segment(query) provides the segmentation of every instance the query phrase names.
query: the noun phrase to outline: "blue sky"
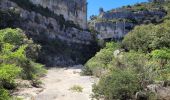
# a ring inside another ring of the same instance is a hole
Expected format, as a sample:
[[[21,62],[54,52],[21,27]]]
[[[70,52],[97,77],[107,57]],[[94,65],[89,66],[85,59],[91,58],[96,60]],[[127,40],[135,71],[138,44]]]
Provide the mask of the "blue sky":
[[[99,9],[101,7],[103,7],[105,11],[110,10],[114,8],[120,7],[126,5],[134,5],[132,4],[148,1],[146,0],[87,0],[88,2],[88,19],[89,17],[89,16],[94,15],[98,15]]]

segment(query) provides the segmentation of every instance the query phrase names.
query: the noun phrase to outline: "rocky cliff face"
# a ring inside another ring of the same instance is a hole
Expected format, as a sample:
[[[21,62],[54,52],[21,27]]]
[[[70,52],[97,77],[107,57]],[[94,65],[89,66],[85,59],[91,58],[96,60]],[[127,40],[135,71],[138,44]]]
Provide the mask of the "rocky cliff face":
[[[48,66],[58,66],[56,65],[65,66],[72,65],[76,64],[83,63],[88,59],[95,53],[97,49],[95,45],[94,39],[91,33],[80,28],[77,28],[75,24],[68,21],[63,18],[63,16],[59,16],[51,12],[46,8],[40,6],[36,6],[29,2],[25,2],[27,4],[24,4],[23,0],[20,0],[21,5],[20,3],[19,5],[19,0],[1,0],[0,3],[0,14],[1,12],[0,18],[1,16],[0,28],[12,27],[15,28],[20,28],[24,30],[26,34],[36,42],[42,45],[42,51],[40,56],[39,57],[38,61],[45,64]]]
[[[94,29],[98,31],[100,34],[97,36],[101,39],[108,39],[112,38],[116,40],[120,40],[121,39],[130,31],[137,25],[144,24],[154,23],[158,23],[162,21],[160,20],[166,15],[166,11],[162,9],[162,8],[158,6],[158,8],[151,9],[143,8],[143,6],[147,6],[150,4],[144,4],[142,5],[138,4],[136,8],[136,9],[130,6],[126,8],[127,7],[115,9],[106,12],[102,11],[97,17],[89,22],[89,27]],[[141,8],[141,9],[138,8],[142,7]]]
[[[29,0],[33,3],[37,5],[40,5],[45,8],[49,8],[50,10],[56,14],[61,15],[59,14],[63,15],[66,20],[71,20],[75,23],[79,25],[84,29],[88,28],[87,27],[87,9],[86,0]]]
[[[98,38],[99,39],[109,39],[113,38],[115,40],[121,40],[132,28],[133,26],[134,28],[135,24],[128,22],[121,21],[115,22],[111,22],[107,21],[109,22],[95,22],[90,26],[93,27],[94,27],[95,31],[96,29],[98,33],[99,31]]]

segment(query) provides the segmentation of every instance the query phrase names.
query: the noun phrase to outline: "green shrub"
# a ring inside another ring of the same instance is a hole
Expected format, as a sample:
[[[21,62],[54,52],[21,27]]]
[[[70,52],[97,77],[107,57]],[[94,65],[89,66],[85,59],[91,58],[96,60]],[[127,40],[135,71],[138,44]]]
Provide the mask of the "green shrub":
[[[78,85],[75,85],[68,90],[70,90],[76,92],[83,92],[83,88],[82,87]]]
[[[83,70],[83,74],[87,75],[91,75],[100,76],[103,71],[108,68],[107,65],[111,62],[114,57],[113,53],[115,49],[116,50],[118,48],[118,44],[113,42],[109,42],[111,43],[107,43],[105,48],[101,50],[92,58],[85,64],[85,66]]]
[[[11,99],[7,90],[3,89],[0,88],[0,100],[11,100]]]
[[[24,38],[25,38],[27,37],[23,34],[22,30],[18,29],[16,29],[6,28],[8,29],[0,30],[0,41],[2,41],[6,43],[8,43],[14,45],[20,45],[24,43]]]
[[[11,65],[1,64],[0,67],[0,86],[4,86],[2,87],[10,89],[15,87],[13,86],[15,85],[14,82],[15,84],[14,80],[19,74],[21,71],[21,69],[15,65]]]
[[[8,89],[12,89],[16,87],[15,80],[16,78],[20,78],[32,80],[37,80],[37,84],[38,82],[39,77],[40,77],[45,74],[46,70],[44,69],[42,65],[34,62],[36,60],[36,56],[38,56],[38,53],[40,49],[40,46],[36,44],[30,39],[27,38],[23,31],[19,29],[14,29],[9,28],[1,30],[0,31],[0,88],[0,92],[2,92],[2,95],[0,94],[0,100],[9,100],[8,97],[9,97],[7,92],[5,91]],[[3,98],[5,99],[1,99],[1,98]]]
[[[21,67],[22,68],[22,72],[21,72],[20,76],[25,79],[32,79],[41,75],[36,75],[42,73],[42,71],[40,72],[39,73],[40,69],[44,70],[43,67],[40,67],[40,64],[36,64],[34,61],[38,55],[40,48],[40,46],[36,44],[34,44],[32,40],[28,39],[22,30],[18,29],[14,29],[6,28],[8,29],[1,30],[0,33],[0,41],[2,42],[1,47],[1,51],[0,56],[3,63],[8,64],[14,64]]]
[[[151,52],[151,56],[152,56],[154,61],[156,61],[158,66],[156,67],[155,68],[155,72],[157,73],[156,78],[156,80],[165,81],[169,81],[170,79],[169,75],[170,77],[170,49],[164,48],[165,49],[155,50]]]
[[[152,50],[164,48],[170,48],[170,36],[169,32],[170,34],[170,28],[169,30],[170,25],[170,21],[166,21],[168,22],[164,22],[163,24],[157,25],[149,24],[151,25],[144,25],[135,27],[135,29],[130,32],[130,33],[126,35],[123,41],[123,44],[125,48],[129,50],[142,51],[148,53],[146,52],[151,52]]]
[[[139,90],[140,86],[137,74],[134,73],[134,72],[127,70],[115,70],[113,71],[107,75],[102,77],[99,82],[98,84],[94,84],[93,87],[93,96],[92,94],[93,98],[94,98],[98,99],[103,98],[106,100],[115,100],[113,99],[117,100],[118,99],[123,100],[132,99],[133,96],[135,92]]]
[[[129,69],[133,70],[136,74],[138,74],[140,82],[142,87],[144,88],[148,85],[151,84],[155,81],[157,76],[158,76],[158,72],[156,71],[159,67],[159,65],[157,61],[150,56],[150,54],[140,53],[142,52],[129,51],[131,52],[126,52],[122,53],[122,54],[121,58],[117,58],[113,60],[112,61],[109,65],[108,65],[111,71],[116,69],[120,69],[124,70]]]

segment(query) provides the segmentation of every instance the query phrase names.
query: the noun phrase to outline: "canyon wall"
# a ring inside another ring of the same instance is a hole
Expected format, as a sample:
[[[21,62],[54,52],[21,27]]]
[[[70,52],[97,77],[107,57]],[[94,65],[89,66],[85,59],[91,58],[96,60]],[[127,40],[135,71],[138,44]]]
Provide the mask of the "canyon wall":
[[[76,24],[80,25],[81,28],[86,29],[87,27],[87,4],[86,0],[29,0],[33,3],[37,5],[40,5],[45,8],[48,8],[56,14],[61,15],[59,14],[63,15],[66,20],[70,20],[72,21]]]
[[[95,54],[98,49],[98,47],[93,36],[90,32],[86,31],[70,21],[74,22],[78,20],[73,20],[69,21],[65,19],[62,15],[59,15],[48,9],[41,6],[38,6],[32,3],[27,0],[0,0],[0,29],[9,27],[16,28],[20,28],[25,31],[25,33],[28,37],[33,39],[34,41],[42,46],[42,49],[40,53],[38,61],[48,66],[69,66],[77,64],[82,64],[84,63]],[[65,1],[61,0],[61,3]],[[79,16],[82,13],[78,13]],[[54,11],[57,11],[57,7],[56,10]]]
[[[98,33],[99,31],[98,38],[101,39],[111,39],[111,38],[115,40],[120,40],[130,31],[137,25],[153,23],[157,23],[161,22],[161,20],[165,15],[166,17],[166,13],[162,8],[158,8],[151,10],[153,9],[145,9],[141,7],[141,9],[135,9],[132,7],[128,7],[130,8],[122,8],[114,9],[109,11],[103,12],[105,11],[100,12],[100,14],[95,18],[89,21],[89,28],[96,30]],[[139,5],[140,7],[140,4]]]

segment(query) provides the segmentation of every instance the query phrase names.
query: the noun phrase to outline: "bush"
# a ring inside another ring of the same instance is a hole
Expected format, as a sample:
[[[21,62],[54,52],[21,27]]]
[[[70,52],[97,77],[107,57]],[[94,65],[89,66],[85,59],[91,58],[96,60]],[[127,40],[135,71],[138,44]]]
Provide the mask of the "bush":
[[[83,88],[82,87],[78,85],[75,85],[68,90],[70,90],[76,92],[83,92]]]
[[[115,69],[114,66],[116,66],[116,68],[120,68],[124,70],[129,69],[133,70],[138,76],[140,82],[142,87],[143,87],[143,89],[148,85],[154,81],[155,77],[155,70],[154,70],[156,66],[155,65],[155,61],[151,59],[150,55],[148,54],[143,53],[139,52],[132,51],[128,52],[124,52],[121,59],[117,59],[116,61],[112,62],[113,65],[112,66],[110,65],[113,70]]]
[[[23,34],[22,30],[18,29],[14,29],[6,28],[8,29],[0,30],[0,41],[4,41],[2,42],[7,43],[14,45],[20,45],[24,43],[24,38],[25,38],[27,37]]]
[[[83,74],[88,75],[92,75],[99,76],[103,75],[101,74],[106,68],[107,70],[107,65],[111,62],[114,57],[113,53],[115,49],[116,50],[118,48],[118,44],[113,42],[109,42],[111,43],[106,43],[106,47],[98,52],[97,54],[86,63],[84,68],[83,70]]]
[[[2,96],[0,93],[0,96],[0,100],[9,100],[8,97],[10,98],[7,93],[6,90],[12,89],[16,87],[15,80],[16,78],[20,78],[32,80],[38,79],[46,72],[42,65],[34,62],[36,58],[37,55],[38,57],[38,53],[40,49],[40,46],[36,44],[30,39],[27,38],[23,31],[19,29],[14,29],[8,28],[6,29],[0,30],[0,92],[2,92]],[[3,99],[1,99],[1,98],[5,98]]]
[[[5,88],[10,89],[14,88],[15,82],[14,84],[14,79],[18,76],[21,71],[22,70],[18,67],[14,65],[9,65],[1,64],[0,67],[0,86],[4,87]]]
[[[157,73],[156,78],[158,80],[169,81],[170,79],[169,74],[170,76],[170,49],[164,48],[165,49],[156,50],[152,51],[151,55],[153,59],[153,60],[157,62],[158,67],[155,68],[155,72]]]
[[[123,100],[132,99],[133,96],[135,92],[139,90],[140,86],[137,74],[134,73],[134,72],[127,70],[117,70],[113,71],[107,75],[102,77],[99,82],[98,84],[94,84],[93,87],[93,93],[95,93],[91,96],[94,96],[92,97],[97,99],[104,98],[106,100],[111,100],[118,99]]]
[[[11,100],[9,94],[7,90],[3,89],[0,88],[0,100]]]
[[[40,46],[36,44],[34,44],[32,40],[28,39],[22,30],[18,29],[14,29],[6,28],[8,29],[0,30],[0,40],[2,44],[1,45],[1,51],[0,55],[1,59],[4,64],[14,64],[21,67],[22,68],[22,72],[21,72],[20,76],[25,79],[32,79],[36,77],[37,76],[36,74],[40,72],[35,71],[38,67],[40,70],[40,68],[44,69],[41,67],[39,67],[40,65],[33,62],[36,58],[37,55],[38,57],[38,53],[40,49]]]
[[[151,25],[153,24],[148,25],[144,25],[135,27],[135,29],[130,32],[130,33],[126,35],[123,41],[123,46],[124,44],[125,49],[138,51],[142,51],[148,53],[146,52],[151,52],[152,50],[164,48],[170,48],[170,36],[169,32],[170,34],[170,28],[169,30],[170,25],[170,21],[167,21],[162,24],[158,25]]]

